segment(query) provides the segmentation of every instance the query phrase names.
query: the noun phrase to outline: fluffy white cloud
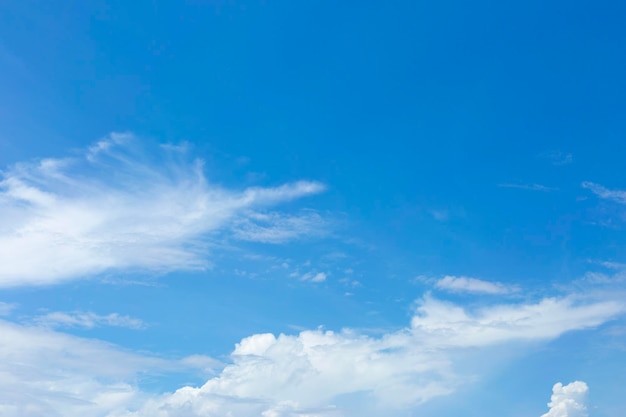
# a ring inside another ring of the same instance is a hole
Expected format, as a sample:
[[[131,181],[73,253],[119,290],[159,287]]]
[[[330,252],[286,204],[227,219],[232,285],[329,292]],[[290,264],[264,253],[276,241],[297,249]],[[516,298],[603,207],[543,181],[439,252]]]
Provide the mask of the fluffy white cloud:
[[[498,282],[491,282],[469,277],[445,276],[435,282],[435,288],[453,292],[464,293],[504,294],[514,292],[518,290],[518,288],[513,286],[508,286]]]
[[[549,412],[542,415],[542,417],[587,417],[586,396],[588,391],[588,387],[586,383],[581,381],[576,381],[564,386],[561,382],[554,385],[551,400],[548,404],[550,408]]]
[[[107,315],[101,315],[91,312],[83,312],[78,311],[74,312],[52,312],[36,317],[34,320],[37,324],[49,327],[80,327],[89,329],[102,326],[123,327],[133,329],[140,329],[144,327],[144,323],[140,319],[134,318],[116,313],[112,313]]]
[[[565,332],[599,325],[624,311],[624,305],[614,302],[576,303],[570,299],[547,299],[534,304],[509,304],[468,311],[456,305],[426,297],[421,300],[410,326],[375,337],[347,329],[337,332],[318,330],[304,331],[296,335],[257,334],[243,339],[236,345],[228,365],[220,365],[213,359],[198,355],[172,361],[131,353],[109,344],[68,335],[39,327],[31,327],[0,321],[0,415],[8,417],[40,416],[89,417],[311,417],[356,415],[353,407],[361,407],[357,414],[361,416],[402,415],[401,410],[452,392],[461,384],[475,380],[488,362],[483,361],[473,370],[464,363],[461,372],[458,365],[465,353],[516,341],[550,340]],[[175,371],[188,368],[211,370],[215,376],[199,387],[186,386],[168,394],[154,395],[141,391],[134,382],[144,373]],[[556,385],[551,407],[555,410],[576,410],[569,399],[578,391]],[[547,417],[564,417],[554,410]]]
[[[51,284],[64,280],[88,276],[112,269],[146,269],[162,271],[210,267],[206,255],[214,240],[225,233],[249,240],[272,242],[284,241],[319,228],[321,220],[311,211],[300,216],[288,216],[276,212],[263,216],[258,210],[287,201],[324,191],[324,186],[315,182],[300,181],[271,188],[254,187],[241,190],[228,189],[209,182],[204,175],[201,161],[187,162],[178,149],[166,149],[167,155],[159,160],[152,160],[144,153],[136,150],[132,134],[112,134],[93,146],[81,157],[61,159],[47,159],[36,162],[18,164],[1,173],[0,182],[0,286]]]
[[[224,368],[221,374],[197,388],[188,386],[149,401],[136,411],[128,411],[114,416],[152,417],[213,416],[231,415],[235,417],[270,416],[293,416],[354,415],[347,408],[332,407],[338,399],[360,394],[359,402],[368,404],[369,415],[394,415],[400,409],[422,403],[432,398],[452,393],[458,385],[471,379],[476,375],[459,374],[455,365],[464,351],[519,341],[550,340],[568,331],[596,326],[624,311],[624,305],[611,302],[578,305],[569,299],[547,299],[535,304],[502,305],[469,312],[458,306],[428,297],[421,301],[410,327],[375,338],[349,330],[339,332],[325,331],[304,331],[297,335],[257,334],[244,339],[237,345],[231,357],[233,362]],[[485,369],[475,368],[474,373]]]

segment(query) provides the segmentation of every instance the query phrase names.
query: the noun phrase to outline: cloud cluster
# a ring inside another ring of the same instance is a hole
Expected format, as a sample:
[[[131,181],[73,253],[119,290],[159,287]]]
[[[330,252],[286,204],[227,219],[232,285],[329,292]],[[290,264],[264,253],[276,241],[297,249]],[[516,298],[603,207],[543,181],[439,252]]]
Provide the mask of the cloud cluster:
[[[581,381],[576,381],[564,386],[561,382],[554,385],[551,400],[548,404],[550,411],[542,415],[542,417],[587,417],[586,396],[588,391],[588,387],[586,383]]]
[[[320,230],[322,219],[311,210],[300,215],[286,215],[279,212],[262,214],[268,207],[323,191],[325,186],[316,182],[301,181],[273,187],[253,187],[241,190],[229,189],[210,183],[205,176],[201,160],[188,162],[180,150],[167,148],[159,159],[152,160],[143,153],[136,150],[136,142],[130,134],[112,134],[79,157],[60,159],[46,159],[31,163],[18,164],[1,173],[0,181],[0,287],[46,284],[93,275],[109,270],[142,269],[157,271],[208,268],[207,251],[228,236],[263,242],[281,242]]]
[[[109,344],[60,333],[43,327],[31,327],[0,320],[0,414],[7,417],[39,416],[92,417],[297,417],[402,415],[402,410],[455,391],[459,385],[472,381],[484,371],[485,361],[473,369],[463,359],[466,352],[489,354],[494,347],[529,341],[551,340],[565,332],[595,327],[623,313],[626,307],[622,303],[609,301],[588,303],[577,302],[570,298],[548,298],[536,303],[504,304],[471,310],[427,296],[419,301],[410,326],[374,337],[348,328],[341,331],[307,330],[295,335],[254,334],[240,341],[232,352],[229,363],[225,366],[210,358],[197,355],[174,361],[129,352]],[[136,383],[147,373],[179,372],[191,368],[216,375],[199,387],[185,386],[171,393],[158,395],[145,392]],[[556,386],[548,417],[582,417],[575,413],[579,389]],[[562,408],[571,414],[557,414]]]
[[[336,332],[319,330],[304,331],[297,335],[256,334],[242,340],[231,354],[232,363],[225,367],[220,374],[200,387],[183,387],[173,393],[150,399],[141,408],[111,415],[118,417],[201,417],[231,415],[235,417],[270,416],[299,416],[354,415],[348,406],[340,407],[335,404],[339,399],[357,395],[359,404],[367,404],[368,414],[360,410],[359,415],[394,415],[403,408],[416,405],[435,397],[450,394],[460,384],[471,379],[472,375],[459,374],[455,365],[466,348],[473,351],[506,343],[552,339],[567,331],[595,327],[625,310],[622,304],[610,302],[578,305],[569,299],[547,299],[534,304],[503,305],[490,307],[471,312],[453,304],[427,297],[422,299],[409,327],[377,337],[367,336],[351,330]]]

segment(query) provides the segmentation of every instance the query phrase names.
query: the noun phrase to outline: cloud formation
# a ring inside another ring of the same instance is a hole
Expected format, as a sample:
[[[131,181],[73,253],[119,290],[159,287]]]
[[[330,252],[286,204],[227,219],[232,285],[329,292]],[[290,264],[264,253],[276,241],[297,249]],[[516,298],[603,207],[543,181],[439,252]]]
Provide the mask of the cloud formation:
[[[582,183],[582,187],[589,190],[593,193],[600,198],[613,201],[622,204],[626,204],[626,191],[620,190],[611,190],[601,185],[591,182],[586,181]]]
[[[559,166],[565,165],[569,164],[573,162],[573,154],[565,152],[558,150],[553,150],[551,151],[544,152],[538,155],[538,157],[548,160],[552,165]]]
[[[624,305],[611,301],[580,304],[568,298],[547,299],[531,304],[502,304],[471,311],[457,305],[426,297],[420,300],[410,326],[374,337],[347,328],[341,331],[307,330],[295,335],[254,334],[240,341],[232,352],[229,364],[215,372],[216,360],[197,355],[173,361],[127,352],[113,345],[61,333],[40,327],[29,327],[0,320],[0,414],[7,417],[39,416],[150,417],[294,417],[355,416],[354,407],[359,407],[358,416],[401,415],[401,410],[453,392],[462,384],[473,381],[484,371],[485,361],[473,369],[464,362],[462,367],[456,366],[463,360],[465,351],[475,354],[484,348],[525,341],[551,340],[568,331],[595,327],[624,312]],[[191,368],[214,371],[215,376],[199,387],[185,386],[171,393],[156,395],[141,390],[135,382],[145,373],[178,371]],[[568,399],[578,392],[571,388],[556,386],[551,408],[575,410]],[[564,417],[554,410],[547,417]]]
[[[301,236],[318,236],[323,234],[326,227],[326,222],[321,215],[312,210],[305,210],[296,215],[287,215],[275,212],[269,213],[257,213],[253,212],[247,213],[247,216],[239,219],[234,226],[234,236],[239,239],[247,241],[255,241],[265,243],[283,243]]]
[[[13,310],[17,307],[16,305],[12,303],[0,302],[0,316],[7,316],[11,314]]]
[[[112,313],[107,315],[101,315],[91,312],[84,312],[76,311],[74,312],[52,312],[36,317],[34,320],[37,324],[48,327],[77,327],[89,329],[102,326],[120,327],[132,329],[140,329],[146,326],[140,319],[134,318],[116,313]]]
[[[586,396],[588,392],[588,387],[586,383],[581,381],[576,381],[564,386],[561,382],[554,385],[551,400],[548,404],[550,411],[542,415],[542,417],[587,417]]]
[[[129,407],[143,396],[135,384],[139,375],[146,372],[172,372],[196,366],[184,361],[171,361],[124,351],[116,346],[101,342],[68,335],[39,327],[31,327],[0,320],[0,415],[8,417],[33,417],[44,416],[59,417],[104,416],[116,409]]]
[[[460,374],[455,366],[463,351],[521,341],[550,340],[565,332],[597,326],[623,311],[624,306],[612,302],[578,305],[568,299],[547,299],[535,304],[504,305],[494,306],[471,312],[453,304],[427,297],[422,299],[409,327],[377,337],[370,337],[348,329],[338,332],[318,330],[304,331],[297,335],[256,334],[242,340],[231,355],[232,363],[224,368],[219,375],[198,388],[189,386],[150,400],[137,410],[112,415],[119,417],[183,417],[208,417],[228,415],[235,417],[270,416],[299,416],[354,415],[350,410],[336,406],[337,399],[357,396],[359,404],[367,404],[367,412],[360,411],[359,415],[394,415],[399,410],[417,405],[436,397],[450,394],[461,384],[472,379],[473,375]],[[473,372],[484,370],[476,368]]]
[[[446,276],[435,282],[435,287],[442,290],[459,293],[467,293],[502,294],[506,294],[514,292],[518,290],[518,288],[514,286],[510,286],[497,282],[491,282],[469,277]]]
[[[535,184],[512,183],[503,183],[498,185],[498,187],[505,188],[513,188],[526,190],[533,191],[543,191],[545,192],[550,191],[554,191],[557,189],[543,185],[534,183]]]
[[[201,269],[209,267],[207,251],[229,236],[259,242],[282,242],[320,229],[321,219],[313,212],[305,212],[301,217],[277,212],[262,214],[268,207],[324,191],[324,186],[318,182],[302,181],[271,187],[252,187],[240,190],[228,189],[208,181],[204,174],[202,160],[188,161],[180,149],[164,148],[160,158],[152,158],[138,148],[131,134],[112,134],[91,147],[81,157],[50,159],[18,164],[2,172],[0,183],[0,287],[47,284],[94,275],[108,270],[139,269],[163,272],[184,269]]]

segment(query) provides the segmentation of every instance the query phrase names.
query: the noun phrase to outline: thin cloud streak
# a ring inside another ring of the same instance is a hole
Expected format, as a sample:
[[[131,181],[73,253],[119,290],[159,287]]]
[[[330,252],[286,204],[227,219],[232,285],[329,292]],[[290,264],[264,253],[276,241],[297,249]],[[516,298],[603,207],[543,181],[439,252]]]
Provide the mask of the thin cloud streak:
[[[508,183],[502,183],[497,186],[501,188],[512,188],[533,191],[544,191],[542,192],[556,191],[556,188],[546,186],[539,184],[534,183],[534,184],[509,183]]]
[[[507,285],[497,282],[491,282],[469,277],[445,276],[435,282],[435,288],[442,290],[459,293],[470,293],[479,294],[479,293],[496,295],[497,294],[507,294],[519,291],[519,288],[515,286]]]
[[[589,181],[585,181],[580,185],[584,188],[589,190],[598,197],[602,199],[613,201],[622,204],[626,204],[626,191],[620,190],[612,190],[607,188],[603,186]]]
[[[89,329],[105,326],[126,328],[131,329],[141,329],[146,327],[142,320],[128,316],[116,313],[112,313],[107,315],[101,315],[91,312],[52,312],[36,317],[33,321],[39,325],[52,328],[59,327],[75,327]]]

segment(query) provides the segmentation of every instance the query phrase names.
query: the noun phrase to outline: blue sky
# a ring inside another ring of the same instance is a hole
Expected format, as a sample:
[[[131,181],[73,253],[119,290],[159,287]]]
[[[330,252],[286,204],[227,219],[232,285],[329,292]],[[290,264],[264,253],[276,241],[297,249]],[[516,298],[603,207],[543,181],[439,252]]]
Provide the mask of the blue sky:
[[[10,416],[180,417],[467,416],[620,417],[626,408],[622,393],[626,378],[626,128],[625,4],[617,1],[581,2],[438,2],[134,1],[50,2],[5,0],[0,6],[0,368],[0,414]]]

